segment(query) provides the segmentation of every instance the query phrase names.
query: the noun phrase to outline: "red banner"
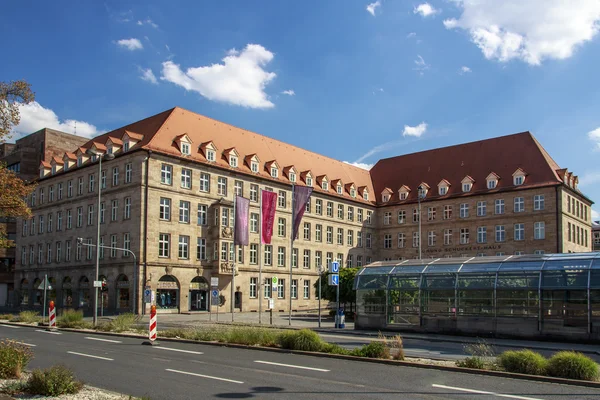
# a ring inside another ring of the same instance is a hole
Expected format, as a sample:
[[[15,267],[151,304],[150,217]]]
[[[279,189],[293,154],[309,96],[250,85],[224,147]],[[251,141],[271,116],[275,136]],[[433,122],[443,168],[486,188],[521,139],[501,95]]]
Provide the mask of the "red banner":
[[[261,190],[262,195],[261,212],[261,244],[270,244],[273,231],[275,216],[276,207],[277,201],[277,193],[268,191]]]

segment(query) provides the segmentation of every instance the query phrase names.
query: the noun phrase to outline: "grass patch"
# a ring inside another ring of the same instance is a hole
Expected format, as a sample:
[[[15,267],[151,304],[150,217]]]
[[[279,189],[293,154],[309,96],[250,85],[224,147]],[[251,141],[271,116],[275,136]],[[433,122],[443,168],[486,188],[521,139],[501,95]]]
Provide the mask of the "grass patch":
[[[119,315],[115,318],[109,322],[98,325],[97,329],[101,331],[108,331],[120,333],[121,332],[131,331],[135,331],[139,328],[136,326],[139,321],[141,317],[132,313],[125,313]]]
[[[42,319],[39,313],[35,311],[24,311],[20,312],[17,318],[17,322],[28,323],[38,323],[42,321]]]
[[[370,343],[362,346],[362,347],[354,349],[351,353],[351,355],[368,358],[390,359],[390,349],[385,343],[378,341],[374,341]]]
[[[392,337],[387,337],[380,333],[378,334],[378,338],[381,339],[385,346],[389,349],[393,359],[396,360],[405,360],[405,355],[403,347],[403,340],[400,335],[396,335]]]
[[[60,328],[75,328],[79,329],[84,328],[89,328],[93,327],[93,324],[83,320],[83,311],[68,310],[64,310],[61,315],[57,319],[57,326]]]
[[[509,372],[534,375],[546,375],[547,360],[540,354],[527,349],[527,350],[512,351],[507,351],[498,356],[498,363],[500,367]]]
[[[59,365],[42,370],[38,369],[33,371],[32,374],[25,384],[24,391],[31,394],[46,396],[59,396],[65,394],[77,394],[83,387],[83,383],[75,379],[74,373],[65,366]]]
[[[345,355],[350,355],[351,353],[352,352],[342,347],[337,344],[331,343],[326,343],[322,349],[321,350],[322,352],[330,354]]]
[[[234,343],[253,346],[259,346],[272,347],[276,345],[278,336],[279,333],[271,329],[264,328],[236,327],[228,330],[224,340],[229,343]]]
[[[14,315],[12,314],[0,314],[0,320],[7,320],[9,321],[14,319]]]
[[[11,340],[5,340],[0,342],[0,379],[7,379],[20,378],[22,372],[33,357],[33,353],[29,346],[24,345]]]
[[[308,351],[318,352],[324,348],[326,344],[315,331],[307,329],[303,329],[296,331],[289,331],[280,333],[277,339],[278,343],[282,348],[291,350]]]
[[[548,361],[547,369],[549,376],[572,379],[593,381],[597,381],[600,377],[600,373],[598,364],[588,357],[580,353],[569,351],[561,351],[552,356]]]
[[[456,361],[456,365],[459,367],[475,369],[485,369],[487,368],[487,364],[485,360],[481,357],[477,356],[470,356],[472,357],[468,357],[463,360]]]

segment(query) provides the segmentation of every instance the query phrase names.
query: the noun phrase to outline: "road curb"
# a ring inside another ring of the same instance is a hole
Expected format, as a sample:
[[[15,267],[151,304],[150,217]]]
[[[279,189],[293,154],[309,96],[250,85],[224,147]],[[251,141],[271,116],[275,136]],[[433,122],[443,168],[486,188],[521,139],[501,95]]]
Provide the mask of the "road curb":
[[[292,354],[352,361],[373,363],[427,369],[469,374],[490,376],[513,379],[559,384],[584,387],[600,388],[600,382],[584,381],[543,376],[520,374],[501,371],[496,371],[473,369],[459,367],[423,364],[406,361],[375,359],[333,354],[303,351],[292,350],[277,348],[245,345],[239,344],[202,341],[176,338],[160,338],[161,342],[167,342],[197,344],[219,347],[224,347]],[[93,334],[118,337],[122,337],[142,339],[146,339],[145,335],[126,333],[107,332],[67,328],[63,328],[58,331],[87,334]],[[28,327],[35,327],[35,325],[12,323],[5,323],[8,325],[14,325]]]

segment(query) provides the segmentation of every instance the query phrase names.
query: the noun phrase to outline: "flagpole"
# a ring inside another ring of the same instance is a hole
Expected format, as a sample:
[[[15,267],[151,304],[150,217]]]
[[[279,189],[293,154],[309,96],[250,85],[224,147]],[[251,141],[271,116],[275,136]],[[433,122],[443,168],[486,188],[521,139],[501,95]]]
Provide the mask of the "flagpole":
[[[292,311],[292,294],[293,260],[293,245],[295,233],[294,228],[295,203],[294,198],[295,186],[292,182],[292,211],[291,216],[292,214],[291,221],[291,236],[290,259],[290,265],[289,288],[289,316],[288,318],[289,324],[291,327]],[[298,258],[296,262],[299,262]]]
[[[236,213],[237,193],[234,194],[233,215],[233,222],[232,226],[233,232],[233,261],[232,268],[231,291],[231,306],[232,322],[234,322],[235,300],[234,298],[235,294],[235,271],[237,254],[236,253],[236,233],[235,227]]]
[[[259,274],[258,291],[257,295],[259,303],[259,324],[262,324],[262,303],[264,299],[264,293],[262,275],[262,213],[262,189],[260,189],[259,196],[259,220],[257,225],[259,233],[258,253],[257,258],[258,256]]]

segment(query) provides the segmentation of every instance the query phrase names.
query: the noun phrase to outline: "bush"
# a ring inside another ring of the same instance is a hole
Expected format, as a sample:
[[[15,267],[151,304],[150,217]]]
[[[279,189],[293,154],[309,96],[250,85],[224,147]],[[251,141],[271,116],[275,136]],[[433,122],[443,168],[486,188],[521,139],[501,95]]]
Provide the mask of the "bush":
[[[0,342],[0,379],[20,378],[22,372],[33,357],[33,353],[29,347],[11,340],[5,340]]]
[[[135,324],[139,323],[140,317],[134,314],[130,313],[124,313],[126,314],[121,314],[111,321],[108,325],[109,330],[115,332],[120,332],[129,331],[133,329]]]
[[[342,347],[337,344],[331,343],[326,343],[322,349],[321,350],[322,352],[330,354],[346,355],[350,355],[351,353],[350,351]]]
[[[38,369],[33,371],[25,386],[25,390],[30,394],[48,396],[59,396],[65,394],[77,394],[83,387],[83,383],[75,379],[74,374],[71,370],[63,366],[59,365],[43,370]]]
[[[253,346],[256,345],[264,346],[268,347],[273,346],[277,343],[277,333],[271,329],[265,328],[239,327],[231,328],[224,337],[225,341],[229,343],[233,343]]]
[[[278,338],[278,344],[283,348],[292,350],[309,351],[317,352],[324,348],[326,344],[319,336],[316,332],[308,329],[301,329],[303,330],[285,332],[281,333]]]
[[[63,328],[88,328],[92,326],[91,324],[83,320],[83,312],[81,311],[69,310],[65,310],[57,319],[57,326]]]
[[[506,371],[510,372],[534,375],[544,375],[546,371],[547,361],[543,356],[530,350],[520,350],[518,351],[507,351],[501,354],[498,358],[499,365]]]
[[[14,316],[11,314],[0,314],[0,320],[7,320],[9,321],[14,319]]]
[[[385,336],[379,331],[378,337],[390,351],[393,355],[393,359],[398,360],[405,360],[405,355],[403,347],[403,341],[401,336],[397,335],[390,338]]]
[[[41,317],[39,313],[35,311],[23,311],[19,313],[18,320],[19,322],[28,323],[37,323],[41,322]]]
[[[390,349],[382,342],[378,341],[374,341],[361,347],[353,350],[351,354],[355,356],[369,358],[373,358],[390,359]]]
[[[572,379],[596,381],[600,377],[600,373],[598,364],[588,357],[580,353],[569,351],[562,351],[552,356],[548,361],[547,371],[550,376]]]
[[[471,356],[473,357],[468,357],[463,360],[456,361],[456,365],[459,367],[475,369],[485,369],[486,367],[486,363],[484,359],[478,356]]]

